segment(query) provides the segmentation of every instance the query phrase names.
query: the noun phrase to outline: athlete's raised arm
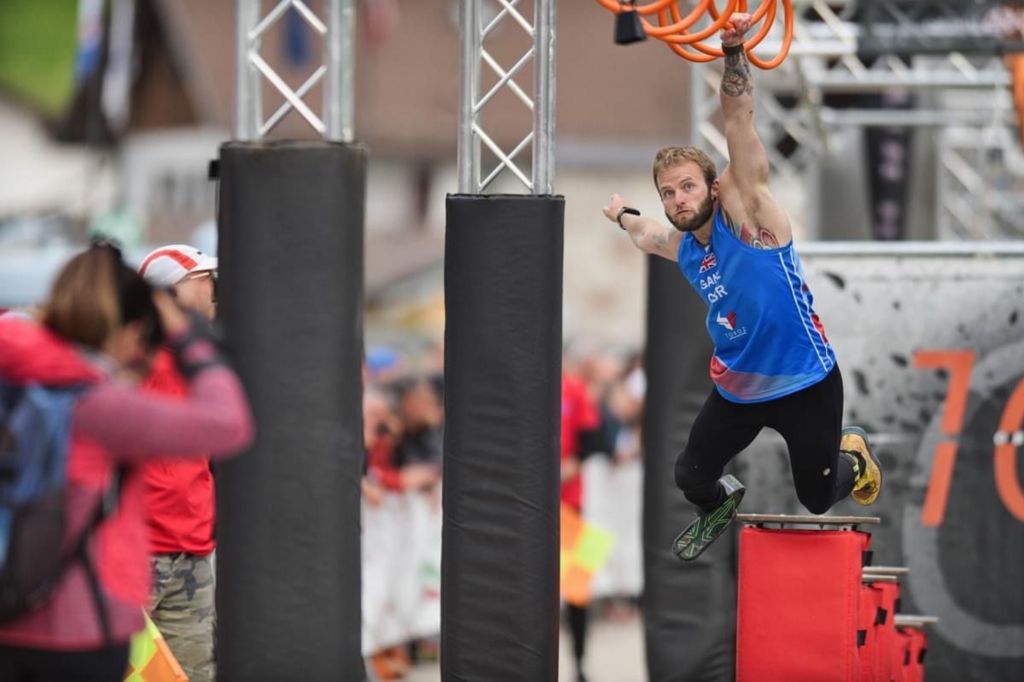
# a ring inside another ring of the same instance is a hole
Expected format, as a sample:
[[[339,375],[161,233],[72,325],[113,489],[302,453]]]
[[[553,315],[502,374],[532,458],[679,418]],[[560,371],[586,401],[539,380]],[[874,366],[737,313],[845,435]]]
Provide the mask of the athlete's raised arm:
[[[787,244],[793,238],[789,218],[771,194],[769,187],[769,159],[754,125],[754,88],[750,66],[742,47],[745,35],[752,20],[748,14],[734,14],[731,20],[732,27],[723,31],[721,35],[723,49],[726,53],[724,70],[720,90],[720,97],[730,161],[721,178],[721,201],[735,233],[751,245],[770,248]]]

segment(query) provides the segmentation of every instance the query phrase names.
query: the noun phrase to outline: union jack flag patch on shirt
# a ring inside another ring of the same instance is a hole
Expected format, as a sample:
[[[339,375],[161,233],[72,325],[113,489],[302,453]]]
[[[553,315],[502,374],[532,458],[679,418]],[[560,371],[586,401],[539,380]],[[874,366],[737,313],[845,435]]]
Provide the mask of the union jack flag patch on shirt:
[[[717,266],[717,260],[715,254],[712,252],[705,255],[701,263],[699,270],[700,273],[703,273]]]

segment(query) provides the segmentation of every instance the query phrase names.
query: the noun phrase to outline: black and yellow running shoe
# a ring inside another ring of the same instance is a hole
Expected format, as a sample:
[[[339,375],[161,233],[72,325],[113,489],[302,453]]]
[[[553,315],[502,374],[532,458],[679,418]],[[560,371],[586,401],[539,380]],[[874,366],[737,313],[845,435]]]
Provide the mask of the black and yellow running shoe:
[[[856,477],[851,496],[857,503],[867,506],[875,502],[880,492],[883,480],[882,472],[878,459],[872,454],[868,441],[866,432],[858,427],[845,427],[842,432],[840,452],[854,459],[855,463]]]
[[[721,505],[712,511],[699,515],[674,541],[673,550],[679,559],[685,561],[694,560],[724,532],[735,518],[739,504],[745,492],[744,486],[733,475],[724,475],[718,482],[725,492],[725,499]]]

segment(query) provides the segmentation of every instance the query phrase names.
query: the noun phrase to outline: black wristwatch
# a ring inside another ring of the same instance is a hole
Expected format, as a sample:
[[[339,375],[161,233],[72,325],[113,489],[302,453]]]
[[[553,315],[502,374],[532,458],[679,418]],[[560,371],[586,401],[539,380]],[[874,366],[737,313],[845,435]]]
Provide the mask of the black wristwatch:
[[[621,229],[625,230],[626,228],[621,224],[621,219],[624,214],[628,214],[637,216],[641,215],[640,211],[634,208],[626,206],[622,206],[619,210],[616,216],[616,221],[619,225]]]

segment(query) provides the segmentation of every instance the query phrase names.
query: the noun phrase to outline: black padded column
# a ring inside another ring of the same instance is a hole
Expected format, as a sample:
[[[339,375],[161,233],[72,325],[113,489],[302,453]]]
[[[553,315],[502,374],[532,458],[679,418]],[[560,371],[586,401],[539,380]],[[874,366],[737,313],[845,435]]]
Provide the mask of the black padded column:
[[[217,480],[219,545],[217,563],[218,679],[222,681],[363,680],[361,652],[360,525],[360,482],[362,463],[361,367],[362,343],[363,235],[366,153],[361,146],[319,142],[267,144],[229,143],[221,146],[219,223],[220,311],[229,353],[245,384],[256,417],[257,435],[254,448],[219,468]]]
[[[562,276],[564,204],[563,197],[454,195],[448,197],[445,266],[446,330],[445,334],[446,420],[444,463],[442,585],[442,675],[444,680],[555,681],[558,668],[559,552],[559,464]]]
[[[706,308],[685,280],[676,263],[652,256],[648,260],[648,304],[646,356],[647,388],[643,426],[643,443],[645,455],[643,524],[644,560],[644,584],[643,607],[648,674],[651,682],[730,682],[734,679],[735,601],[734,549],[728,532],[695,561],[682,563],[671,550],[672,540],[692,520],[695,510],[674,483],[674,462],[684,447],[692,423],[712,387],[708,371],[712,348],[704,326]]]

